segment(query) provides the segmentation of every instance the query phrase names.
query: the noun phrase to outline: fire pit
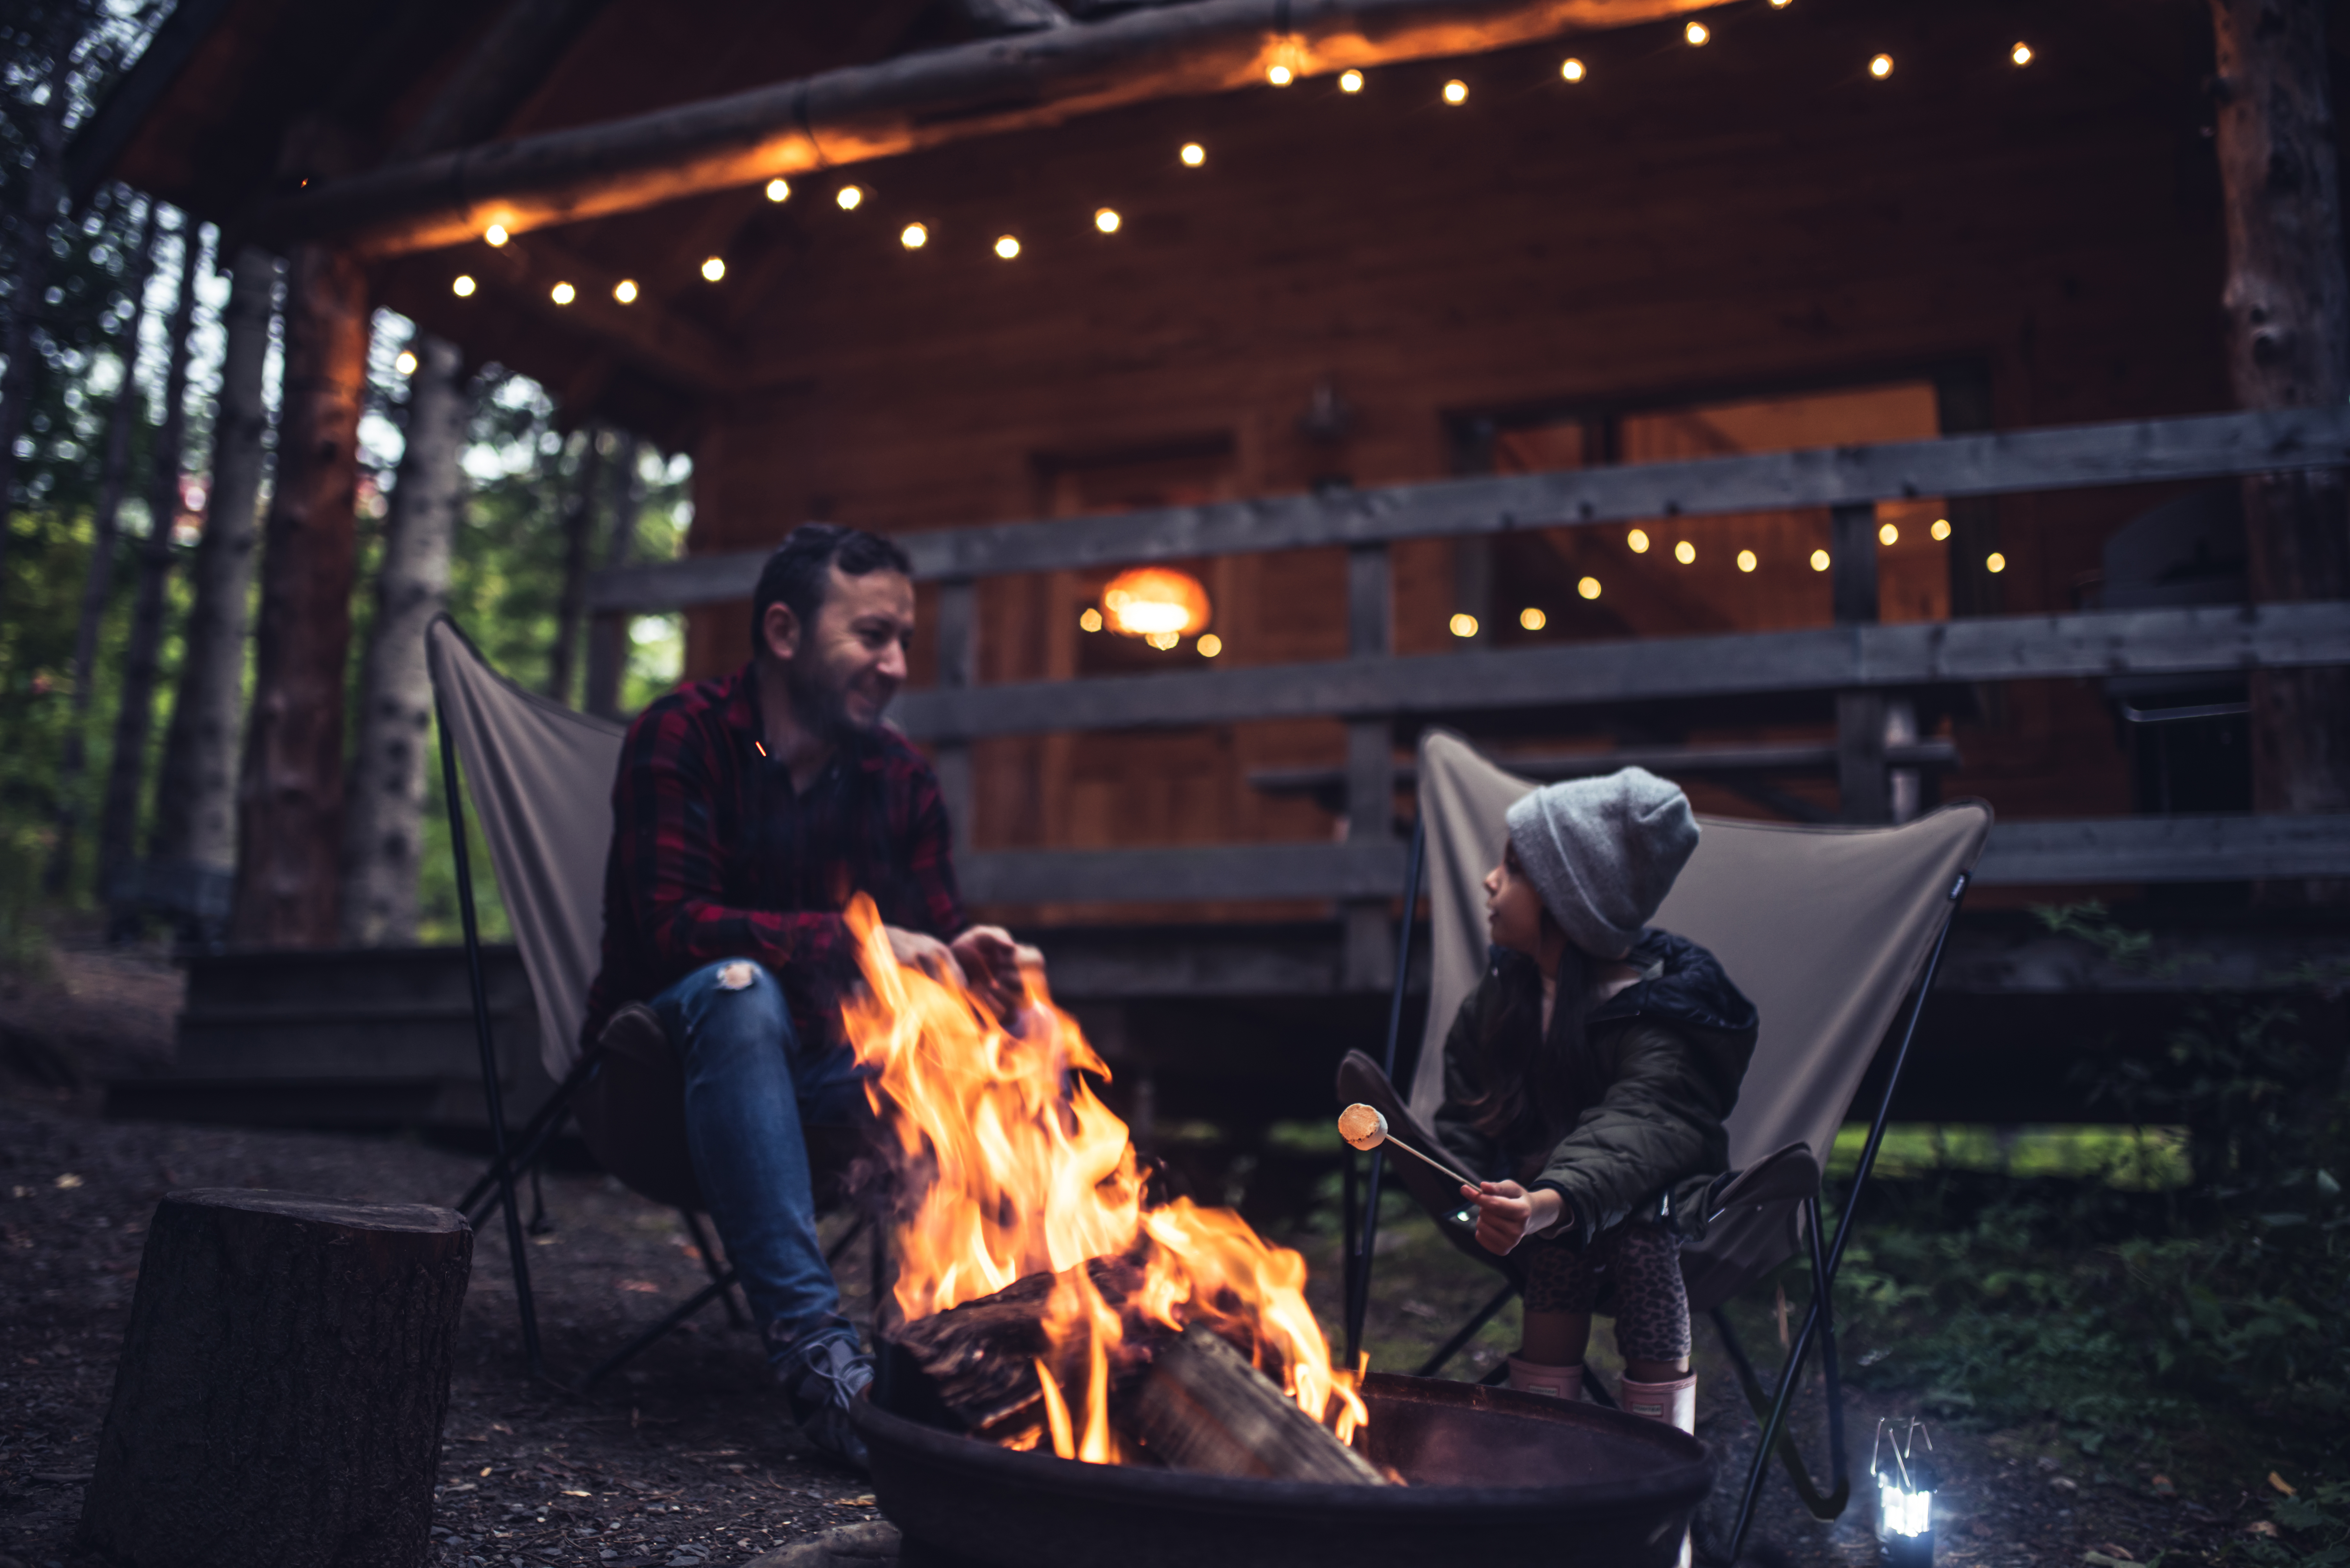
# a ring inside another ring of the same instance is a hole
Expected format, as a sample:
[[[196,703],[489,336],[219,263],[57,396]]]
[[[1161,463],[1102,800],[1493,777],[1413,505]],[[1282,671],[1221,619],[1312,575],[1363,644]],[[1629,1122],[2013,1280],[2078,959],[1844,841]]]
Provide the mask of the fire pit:
[[[905,1534],[904,1568],[1021,1568],[1116,1563],[1122,1568],[1440,1568],[1443,1564],[1586,1563],[1617,1568],[1669,1568],[1690,1519],[1711,1484],[1712,1459],[1694,1438],[1625,1413],[1467,1384],[1374,1373],[1359,1390],[1370,1414],[1363,1444],[1369,1459],[1401,1472],[1409,1486],[1363,1487],[1234,1479],[1130,1466],[1092,1464],[1014,1450],[916,1422],[864,1401],[855,1417],[870,1453],[880,1507]]]

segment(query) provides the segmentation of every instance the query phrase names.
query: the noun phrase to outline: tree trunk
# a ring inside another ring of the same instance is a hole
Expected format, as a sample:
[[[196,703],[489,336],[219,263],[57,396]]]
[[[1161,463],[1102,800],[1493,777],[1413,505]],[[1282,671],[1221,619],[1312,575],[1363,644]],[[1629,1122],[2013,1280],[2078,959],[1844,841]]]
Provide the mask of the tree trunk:
[[[5,597],[5,565],[10,533],[5,522],[13,509],[16,448],[29,412],[40,361],[33,343],[53,257],[48,241],[63,193],[61,167],[70,83],[73,10],[61,7],[53,36],[47,99],[36,130],[34,161],[26,175],[25,203],[20,218],[17,265],[5,340],[6,369],[0,379],[0,597]]]
[[[95,691],[97,647],[112,587],[120,508],[127,483],[130,436],[140,402],[135,373],[143,324],[146,289],[151,277],[159,204],[150,202],[123,282],[130,311],[118,349],[122,377],[110,411],[73,657],[71,710],[57,777],[57,821],[46,885],[52,897],[65,893],[72,878],[80,813],[81,778],[87,768],[88,727]]]
[[[415,342],[419,366],[411,378],[406,437],[387,524],[377,587],[377,611],[365,657],[358,740],[348,797],[341,910],[342,940],[351,946],[398,945],[414,940],[432,701],[425,657],[424,629],[446,604],[453,533],[463,497],[462,453],[468,412],[462,353],[452,343],[421,334]]]
[[[588,712],[609,718],[619,718],[629,648],[629,618],[618,612],[606,612],[595,617],[589,628],[585,707]],[[632,555],[642,500],[642,481],[638,470],[639,442],[632,431],[619,436],[610,498],[612,512],[603,565],[607,570],[627,566]]]
[[[2216,130],[2225,202],[2230,270],[2223,298],[2231,379],[2239,402],[2247,409],[2335,406],[2350,392],[2350,277],[2345,275],[2324,0],[2212,0],[2220,103]],[[2303,813],[2350,810],[2350,669],[2253,671],[2250,686],[2254,806],[2260,811]],[[2350,496],[2339,470],[2256,476],[2243,483],[2250,587],[2256,603],[2350,597]],[[2340,898],[2344,882],[2269,885],[2263,897],[2283,902]]]
[[[550,658],[547,694],[561,702],[569,702],[575,657],[579,641],[596,509],[595,503],[601,470],[598,430],[591,426],[584,431],[585,441],[573,487],[563,514],[566,555],[556,634]]]
[[[78,1547],[120,1568],[415,1568],[425,1562],[457,1324],[469,1274],[473,1234],[454,1211],[419,1205],[375,1205],[262,1191],[200,1189],[166,1195],[154,1214],[80,1524]]]
[[[192,215],[182,215],[181,240],[182,252],[176,300],[168,328],[166,388],[149,472],[150,526],[140,554],[140,572],[100,828],[99,862],[101,897],[120,907],[135,902],[135,891],[118,885],[135,867],[139,805],[145,778],[166,613],[166,591],[172,561],[172,535],[180,507],[190,343],[203,247],[200,228]]]
[[[193,600],[188,618],[179,683],[158,784],[152,860],[188,875],[233,873],[235,852],[235,754],[250,588],[266,431],[264,380],[277,272],[276,257],[248,246],[237,254],[224,323],[225,337],[205,526],[193,564]]]
[[[299,245],[290,255],[286,306],[285,378],[276,488],[264,535],[261,612],[256,639],[256,678],[239,783],[237,883],[230,934],[251,946],[311,947],[330,943],[338,930],[347,662],[354,566],[357,446],[370,323],[367,280],[354,257],[319,245]]]

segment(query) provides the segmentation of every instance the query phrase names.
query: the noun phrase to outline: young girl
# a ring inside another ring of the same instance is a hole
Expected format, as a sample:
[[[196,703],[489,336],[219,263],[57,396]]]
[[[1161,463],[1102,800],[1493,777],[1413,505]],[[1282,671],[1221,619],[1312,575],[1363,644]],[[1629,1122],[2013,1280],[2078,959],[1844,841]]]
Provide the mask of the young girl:
[[[1487,878],[1492,969],[1462,1005],[1446,1040],[1446,1102],[1437,1117],[1438,1135],[1468,1170],[1498,1178],[1460,1191],[1476,1206],[1478,1241],[1496,1254],[1523,1250],[1525,1273],[1523,1346],[1510,1361],[1509,1386],[1578,1399],[1592,1311],[1611,1284],[1626,1408],[1691,1431],[1695,1409],[1689,1311],[1676,1250],[1703,1231],[1705,1190],[1728,1166],[1724,1121],[1735,1102],[1755,1038],[1756,1012],[1703,948],[1647,925],[1696,846],[1700,830],[1680,789],[1637,767],[1607,777],[1553,784],[1519,800],[1507,813],[1508,849]]]

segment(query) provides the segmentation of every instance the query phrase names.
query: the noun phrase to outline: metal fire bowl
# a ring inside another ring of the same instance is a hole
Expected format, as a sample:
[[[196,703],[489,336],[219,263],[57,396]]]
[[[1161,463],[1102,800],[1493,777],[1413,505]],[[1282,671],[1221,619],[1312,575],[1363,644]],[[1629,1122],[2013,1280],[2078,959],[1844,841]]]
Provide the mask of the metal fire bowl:
[[[1652,1421],[1590,1405],[1455,1382],[1374,1373],[1361,1390],[1370,1415],[1367,1455],[1405,1475],[1409,1487],[1360,1487],[1227,1478],[1137,1467],[1097,1466],[1004,1449],[904,1418],[860,1398],[852,1417],[869,1451],[879,1507],[905,1535],[903,1568],[1041,1568],[1113,1563],[1118,1568],[1437,1568],[1454,1563],[1671,1568],[1691,1514],[1712,1485],[1712,1457],[1698,1439]]]

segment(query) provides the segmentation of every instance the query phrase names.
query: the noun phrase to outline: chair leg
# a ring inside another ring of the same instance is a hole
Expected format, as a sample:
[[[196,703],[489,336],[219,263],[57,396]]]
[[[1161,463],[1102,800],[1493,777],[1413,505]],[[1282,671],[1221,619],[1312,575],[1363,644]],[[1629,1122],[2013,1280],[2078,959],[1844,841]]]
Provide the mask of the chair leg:
[[[1481,1331],[1517,1292],[1515,1283],[1507,1283],[1420,1367],[1416,1375],[1424,1377],[1432,1377]]]
[[[720,1296],[723,1295],[734,1283],[734,1273],[730,1268],[687,1302],[635,1336],[622,1348],[582,1376],[571,1386],[573,1393],[584,1393],[593,1385],[629,1362]]]
[[[713,1282],[732,1279],[733,1272],[720,1263],[698,1215],[690,1210],[681,1209],[680,1213],[708,1274]],[[749,1315],[739,1303],[733,1289],[729,1288],[721,1293],[731,1327],[741,1329],[750,1326]]]

